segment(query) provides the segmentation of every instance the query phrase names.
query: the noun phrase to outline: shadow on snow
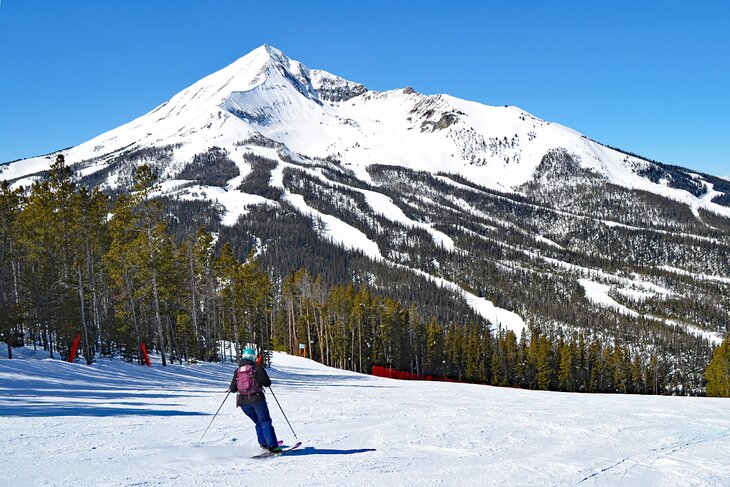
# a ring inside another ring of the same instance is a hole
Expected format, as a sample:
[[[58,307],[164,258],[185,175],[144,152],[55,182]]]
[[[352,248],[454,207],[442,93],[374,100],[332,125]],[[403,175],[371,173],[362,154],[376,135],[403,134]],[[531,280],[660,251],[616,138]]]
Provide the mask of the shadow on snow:
[[[78,406],[58,406],[57,405],[26,405],[18,407],[4,407],[0,406],[0,416],[15,417],[52,417],[71,416],[84,417],[82,416],[95,417],[132,416],[203,416],[208,415],[205,413],[186,411],[158,409],[102,407],[94,406],[90,407]]]
[[[376,451],[376,449],[369,448],[357,449],[320,449],[313,447],[307,447],[300,449],[296,449],[286,453],[285,456],[293,456],[316,455],[347,455],[370,452]]]

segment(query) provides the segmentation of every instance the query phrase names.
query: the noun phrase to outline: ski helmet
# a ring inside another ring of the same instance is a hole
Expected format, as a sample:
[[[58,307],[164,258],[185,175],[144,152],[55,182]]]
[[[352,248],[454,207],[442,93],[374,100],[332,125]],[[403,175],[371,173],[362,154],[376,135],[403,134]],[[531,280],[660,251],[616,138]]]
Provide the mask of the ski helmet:
[[[255,361],[256,357],[255,349],[251,348],[246,348],[241,351],[241,358],[244,359]]]

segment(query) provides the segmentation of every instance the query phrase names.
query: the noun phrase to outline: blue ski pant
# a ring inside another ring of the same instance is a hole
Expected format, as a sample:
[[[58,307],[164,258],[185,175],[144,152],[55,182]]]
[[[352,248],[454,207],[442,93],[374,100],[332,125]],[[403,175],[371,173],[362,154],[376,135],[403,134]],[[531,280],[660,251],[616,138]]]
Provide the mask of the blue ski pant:
[[[243,405],[241,407],[243,411],[255,424],[256,433],[259,444],[268,447],[277,447],[278,441],[270,416],[266,400],[267,399],[263,398],[252,403]]]

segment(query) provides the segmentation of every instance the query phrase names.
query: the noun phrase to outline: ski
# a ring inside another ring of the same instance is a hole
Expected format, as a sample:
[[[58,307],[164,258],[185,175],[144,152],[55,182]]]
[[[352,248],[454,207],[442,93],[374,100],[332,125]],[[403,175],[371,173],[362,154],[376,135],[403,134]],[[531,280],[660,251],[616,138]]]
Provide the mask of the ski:
[[[253,459],[267,458],[281,455],[291,451],[301,446],[301,442],[297,442],[296,444],[292,446],[273,453],[271,452],[264,452],[260,454],[252,456]]]

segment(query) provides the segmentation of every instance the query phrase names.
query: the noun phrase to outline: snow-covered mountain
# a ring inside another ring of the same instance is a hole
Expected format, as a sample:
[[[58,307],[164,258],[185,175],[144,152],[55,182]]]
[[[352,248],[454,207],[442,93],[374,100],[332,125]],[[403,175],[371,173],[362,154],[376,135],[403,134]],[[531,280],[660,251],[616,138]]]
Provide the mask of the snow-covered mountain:
[[[222,403],[234,366],[227,362],[145,367],[106,359],[89,366],[55,360],[31,358],[32,350],[17,349],[19,359],[7,360],[0,346],[0,424],[8,439],[0,443],[4,486],[142,485],[173,486],[333,485],[344,486],[518,485],[523,486],[568,485],[607,486],[621,485],[724,486],[730,475],[727,451],[730,446],[730,418],[724,401],[705,398],[557,393],[454,383],[392,380],[328,368],[306,359],[275,353],[270,371],[273,390],[296,436],[267,390],[269,408],[278,437],[288,444],[301,440],[302,446],[290,455],[264,461],[249,458],[259,452],[253,425],[229,396],[213,421],[213,415]]]
[[[690,178],[709,187],[699,197],[677,188],[671,173],[657,173],[655,178],[647,177],[649,171],[656,172],[656,164],[601,145],[564,126],[540,119],[516,107],[493,107],[444,95],[423,95],[409,88],[380,92],[369,91],[366,87],[320,70],[310,69],[270,46],[264,45],[217,72],[202,79],[143,116],[64,152],[67,162],[78,164],[83,175],[98,171],[120,154],[151,147],[175,147],[160,177],[172,179],[194,156],[215,147],[226,150],[244,175],[251,166],[241,157],[250,138],[262,136],[282,144],[289,151],[313,159],[335,159],[368,181],[366,169],[371,164],[395,165],[421,171],[456,173],[479,185],[504,190],[513,190],[530,181],[546,153],[557,148],[567,151],[583,169],[592,171],[609,181],[626,187],[646,190],[727,215],[730,210],[711,202],[715,195],[712,185],[698,175],[688,174]],[[4,179],[17,180],[47,168],[52,155],[18,161],[6,167],[2,174]],[[111,176],[106,183],[114,186],[118,181]]]
[[[385,292],[446,323],[486,319],[494,330],[513,330],[518,337],[529,325],[561,336],[579,332],[600,340],[617,340],[632,349],[661,354],[667,363],[680,363],[672,384],[683,391],[698,388],[712,347],[730,328],[730,181],[661,163],[597,143],[562,125],[542,120],[516,107],[492,107],[446,95],[423,95],[409,88],[378,92],[324,71],[310,69],[270,46],[262,46],[217,72],[207,76],[143,116],[62,153],[83,183],[118,191],[129,190],[135,168],[144,162],[155,168],[161,179],[160,194],[176,216],[171,224],[191,228],[202,225],[236,245],[240,256],[254,248],[269,272],[282,276],[302,265],[334,282],[354,280]],[[4,165],[0,177],[22,186],[42,177],[56,153]]]

